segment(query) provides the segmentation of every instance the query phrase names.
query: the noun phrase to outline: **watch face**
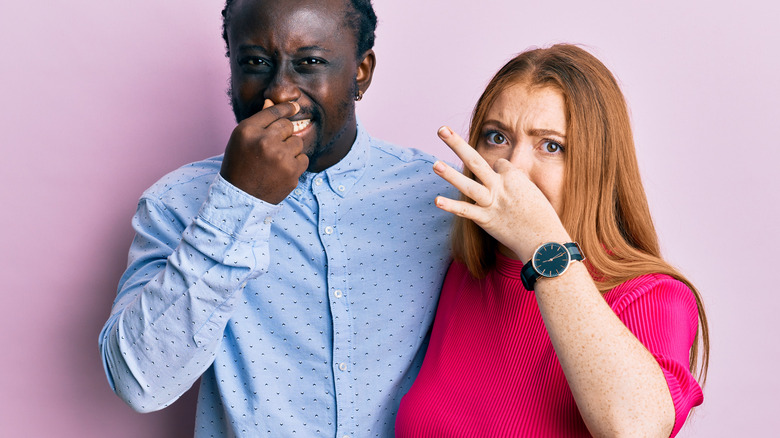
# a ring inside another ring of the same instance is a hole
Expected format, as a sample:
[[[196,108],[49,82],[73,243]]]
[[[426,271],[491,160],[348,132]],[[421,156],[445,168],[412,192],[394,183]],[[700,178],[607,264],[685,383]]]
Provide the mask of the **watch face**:
[[[548,277],[556,277],[562,274],[568,267],[570,260],[569,252],[563,245],[556,243],[546,243],[537,249],[533,257],[533,265],[535,269],[541,276]]]

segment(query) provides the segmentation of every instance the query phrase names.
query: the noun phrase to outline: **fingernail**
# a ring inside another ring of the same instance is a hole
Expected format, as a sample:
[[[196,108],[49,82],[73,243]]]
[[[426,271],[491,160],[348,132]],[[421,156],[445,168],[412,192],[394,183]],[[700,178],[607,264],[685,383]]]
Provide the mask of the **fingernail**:
[[[269,99],[265,99],[262,110],[263,109],[266,109],[274,105],[273,101]]]
[[[300,105],[296,102],[292,102],[292,103],[295,107],[295,113],[293,114],[297,114],[300,110]]]
[[[433,169],[438,172],[441,172],[445,170],[445,168],[444,164],[440,161],[436,161],[433,166]]]
[[[449,137],[453,134],[452,130],[448,127],[447,126],[443,126],[438,130],[438,134],[442,137],[445,138]]]

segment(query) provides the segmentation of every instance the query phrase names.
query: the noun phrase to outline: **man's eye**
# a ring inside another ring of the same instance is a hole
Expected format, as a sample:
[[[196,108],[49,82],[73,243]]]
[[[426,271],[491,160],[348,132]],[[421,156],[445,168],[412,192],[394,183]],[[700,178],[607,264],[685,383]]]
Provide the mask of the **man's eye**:
[[[306,58],[301,61],[302,66],[303,65],[311,65],[322,64],[326,63],[322,60],[317,58]]]
[[[250,66],[267,66],[268,64],[266,61],[261,58],[252,57],[248,57],[241,60],[241,64],[242,64]]]
[[[496,144],[498,145],[506,143],[506,137],[502,134],[498,132],[492,131],[487,133],[486,138],[487,141],[492,144]]]

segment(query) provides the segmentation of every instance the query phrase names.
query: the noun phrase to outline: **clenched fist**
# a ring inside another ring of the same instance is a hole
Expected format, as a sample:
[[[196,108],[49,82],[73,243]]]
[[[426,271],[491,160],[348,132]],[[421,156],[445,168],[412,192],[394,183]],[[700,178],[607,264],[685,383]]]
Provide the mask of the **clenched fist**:
[[[309,159],[303,152],[303,141],[293,134],[293,124],[289,119],[301,109],[297,103],[289,102],[274,105],[270,100],[266,100],[262,110],[239,123],[232,133],[227,145],[220,173],[227,181],[250,195],[273,204],[277,204],[284,200],[297,185],[299,178],[308,167]]]

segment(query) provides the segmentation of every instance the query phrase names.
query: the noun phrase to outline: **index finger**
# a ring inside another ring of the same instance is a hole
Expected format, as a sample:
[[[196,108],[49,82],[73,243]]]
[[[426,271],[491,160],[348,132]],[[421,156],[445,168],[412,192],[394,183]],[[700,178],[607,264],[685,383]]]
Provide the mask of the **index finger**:
[[[470,169],[475,176],[486,185],[496,176],[495,172],[479,153],[461,137],[446,126],[442,126],[438,132],[439,137],[446,143],[461,160],[466,168]]]
[[[270,99],[266,99],[264,103],[263,109],[250,117],[251,119],[265,128],[280,119],[294,116],[300,109],[299,103],[293,102],[283,102],[275,105]]]

